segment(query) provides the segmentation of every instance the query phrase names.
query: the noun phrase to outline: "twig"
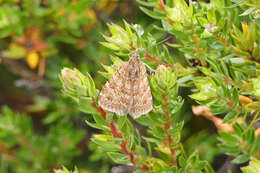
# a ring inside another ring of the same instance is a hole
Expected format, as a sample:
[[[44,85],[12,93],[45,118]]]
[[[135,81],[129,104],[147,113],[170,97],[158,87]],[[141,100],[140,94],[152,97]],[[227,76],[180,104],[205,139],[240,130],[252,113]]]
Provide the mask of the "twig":
[[[255,136],[259,136],[260,134],[260,128],[259,128],[255,130]]]
[[[104,120],[106,120],[106,113],[100,106],[96,105],[97,104],[93,101],[91,105],[93,107],[98,111]]]
[[[206,106],[198,105],[200,106],[192,106],[192,110],[195,115],[199,116],[199,115],[203,116],[214,123],[217,128],[222,131],[231,132],[233,132],[233,128],[232,128],[231,124],[225,123],[224,124],[222,119],[217,117],[213,115],[209,108]]]
[[[241,95],[239,95],[239,101],[243,103],[245,105],[246,105],[253,102],[253,100],[248,97]]]
[[[167,110],[167,107],[170,103],[166,96],[166,95],[163,94],[162,96],[164,101],[162,105],[164,107],[165,111],[164,110],[164,115],[167,121],[164,125],[164,132],[166,136],[166,140],[165,141],[168,146],[169,149],[171,153],[170,156],[170,166],[176,165],[176,158],[174,157],[175,153],[175,149],[170,146],[174,143],[172,142],[174,142],[172,137],[168,132],[168,131],[171,127],[171,119],[170,112],[171,111]]]
[[[113,118],[108,124],[110,131],[113,136],[113,137],[118,138],[122,138],[123,140],[120,144],[121,151],[126,155],[128,156],[132,164],[139,168],[140,169],[144,171],[149,171],[149,168],[144,164],[143,164],[140,166],[138,166],[136,160],[136,156],[135,156],[133,151],[127,149],[127,140],[125,139],[123,139],[123,137],[121,133],[117,128],[115,124]],[[94,101],[91,105],[97,110],[104,119],[105,121],[106,119],[106,113],[99,105],[98,107]]]
[[[118,131],[114,123],[114,122],[113,118],[109,124],[110,130],[110,131],[113,135],[114,137],[118,138],[122,138],[122,134]]]
[[[42,77],[43,76],[45,72],[46,60],[44,57],[40,57],[40,60],[38,70],[38,76]]]
[[[160,60],[156,57],[149,54],[149,52],[146,52],[145,54],[145,58],[148,60],[150,60],[156,63],[156,64],[160,64]]]

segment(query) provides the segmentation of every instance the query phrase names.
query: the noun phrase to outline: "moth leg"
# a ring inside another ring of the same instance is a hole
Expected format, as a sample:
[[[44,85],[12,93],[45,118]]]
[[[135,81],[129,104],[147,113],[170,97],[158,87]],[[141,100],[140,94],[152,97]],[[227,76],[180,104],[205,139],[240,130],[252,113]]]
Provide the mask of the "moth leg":
[[[144,63],[145,65],[148,69],[146,69],[147,76],[148,75],[150,76],[156,74],[156,71],[154,70],[148,65]]]

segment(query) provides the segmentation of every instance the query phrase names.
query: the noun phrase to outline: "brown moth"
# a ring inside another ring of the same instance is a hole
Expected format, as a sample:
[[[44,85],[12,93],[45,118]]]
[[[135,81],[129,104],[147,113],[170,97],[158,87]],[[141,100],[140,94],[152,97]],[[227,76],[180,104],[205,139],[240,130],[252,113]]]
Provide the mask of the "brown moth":
[[[144,63],[140,59],[138,53],[133,54],[128,62],[124,62],[102,89],[99,96],[98,103],[104,110],[110,111],[115,113],[119,115],[128,114],[126,113],[133,115],[134,118],[137,118],[144,114],[149,113],[152,109],[152,96],[149,84],[148,82],[146,68]]]

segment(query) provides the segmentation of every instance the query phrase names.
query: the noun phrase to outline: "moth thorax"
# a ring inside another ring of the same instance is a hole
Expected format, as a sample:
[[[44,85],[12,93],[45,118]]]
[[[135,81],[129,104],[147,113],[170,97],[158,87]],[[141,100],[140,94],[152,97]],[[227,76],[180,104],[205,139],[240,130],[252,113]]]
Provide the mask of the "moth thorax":
[[[129,66],[128,69],[128,74],[131,79],[136,78],[139,74],[140,70],[139,67],[131,66]]]
[[[140,60],[138,55],[133,55],[130,60],[127,68],[128,73],[129,77],[133,79],[134,78],[138,76],[140,71]]]

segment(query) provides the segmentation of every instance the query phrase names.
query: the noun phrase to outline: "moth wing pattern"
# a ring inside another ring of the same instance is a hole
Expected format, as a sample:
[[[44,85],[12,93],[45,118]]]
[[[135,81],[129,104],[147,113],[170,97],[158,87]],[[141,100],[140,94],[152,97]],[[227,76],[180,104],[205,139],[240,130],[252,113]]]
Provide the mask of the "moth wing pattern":
[[[134,118],[137,118],[141,116],[142,115],[146,114],[152,110],[152,102],[153,104],[152,96],[147,76],[146,68],[144,63],[140,61],[140,66],[139,64],[140,72],[133,81],[133,85],[132,102],[130,107],[128,113],[134,116]]]
[[[114,112],[119,115],[123,115],[127,113],[129,102],[129,100],[131,96],[131,92],[129,89],[131,85],[131,81],[126,80],[125,76],[126,75],[127,62],[124,62],[116,72],[117,73],[113,74],[109,81],[106,82],[100,93],[98,100],[98,104],[105,110],[112,112]]]
[[[117,71],[105,85],[102,89],[99,96],[98,104],[105,110],[112,112],[114,112],[119,115],[123,115],[127,113],[131,114],[135,118],[137,118],[144,114],[145,114],[152,110],[152,96],[150,88],[147,77],[147,73],[145,64],[141,61],[139,56],[137,52],[133,55],[132,55],[129,61],[122,64],[120,68]]]

